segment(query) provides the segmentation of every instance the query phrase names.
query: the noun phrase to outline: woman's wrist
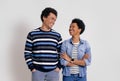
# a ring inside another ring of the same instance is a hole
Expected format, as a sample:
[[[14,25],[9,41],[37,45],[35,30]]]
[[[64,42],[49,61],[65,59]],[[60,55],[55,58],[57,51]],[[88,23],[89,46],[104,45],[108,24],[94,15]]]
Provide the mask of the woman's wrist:
[[[70,61],[70,63],[73,63],[74,61],[73,57]]]

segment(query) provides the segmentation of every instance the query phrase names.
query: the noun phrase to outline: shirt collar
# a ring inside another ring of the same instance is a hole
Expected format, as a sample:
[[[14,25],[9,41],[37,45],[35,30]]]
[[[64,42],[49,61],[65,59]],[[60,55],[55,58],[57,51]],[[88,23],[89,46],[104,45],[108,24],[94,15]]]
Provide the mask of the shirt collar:
[[[80,39],[79,44],[83,44],[84,43],[82,39]],[[72,42],[72,38],[70,38],[70,43],[73,44]]]

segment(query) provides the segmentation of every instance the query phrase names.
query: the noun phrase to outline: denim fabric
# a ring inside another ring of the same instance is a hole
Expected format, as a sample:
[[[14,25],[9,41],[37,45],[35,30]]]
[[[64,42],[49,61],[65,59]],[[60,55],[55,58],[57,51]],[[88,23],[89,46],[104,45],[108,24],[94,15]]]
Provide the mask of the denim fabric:
[[[87,80],[86,76],[82,77],[79,77],[79,74],[71,74],[71,76],[63,76],[63,81],[87,81]]]
[[[85,77],[83,76],[87,75],[87,66],[91,64],[91,48],[88,42],[85,40],[80,39],[80,42],[78,46],[78,54],[77,59],[83,59],[81,58],[85,55],[83,54],[88,54],[89,56],[89,58],[84,60],[86,64],[85,66],[79,66],[79,77]],[[72,57],[72,53],[73,45],[71,37],[70,39],[64,41],[62,44],[61,51],[61,55],[63,53],[67,53],[68,55],[68,56]],[[60,59],[62,66],[63,64],[63,67],[62,70],[63,68],[62,72],[64,76],[70,76],[70,67],[67,67],[68,61],[65,60],[61,58],[61,61]]]
[[[32,81],[59,81],[59,72],[54,71],[46,72],[42,72],[37,70],[34,72],[32,72]]]

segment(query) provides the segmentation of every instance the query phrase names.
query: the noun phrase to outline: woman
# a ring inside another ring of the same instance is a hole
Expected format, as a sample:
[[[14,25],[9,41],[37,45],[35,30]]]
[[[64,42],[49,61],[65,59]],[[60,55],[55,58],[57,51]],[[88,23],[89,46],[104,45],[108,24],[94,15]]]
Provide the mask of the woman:
[[[71,23],[69,28],[69,32],[72,37],[69,39],[64,41],[61,48],[61,63],[63,66],[63,71],[62,69],[63,73],[62,71],[63,75],[63,81],[87,81],[86,73],[87,67],[91,62],[91,52],[90,47],[87,41],[81,39],[80,36],[84,31],[85,29],[85,25],[83,21],[79,19],[75,18],[76,19],[73,19]]]

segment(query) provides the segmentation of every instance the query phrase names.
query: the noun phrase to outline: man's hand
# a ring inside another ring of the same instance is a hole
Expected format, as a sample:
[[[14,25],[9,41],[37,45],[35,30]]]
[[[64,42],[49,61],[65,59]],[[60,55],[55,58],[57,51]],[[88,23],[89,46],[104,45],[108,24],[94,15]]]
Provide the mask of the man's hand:
[[[36,70],[37,69],[33,69],[32,72],[35,72]]]
[[[58,68],[56,68],[55,71],[58,72],[61,70]]]

